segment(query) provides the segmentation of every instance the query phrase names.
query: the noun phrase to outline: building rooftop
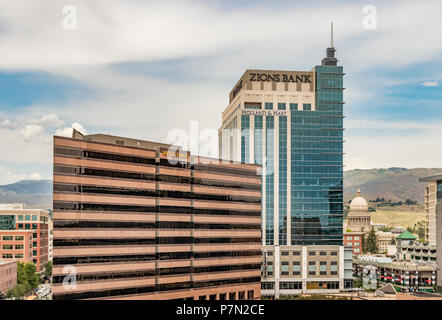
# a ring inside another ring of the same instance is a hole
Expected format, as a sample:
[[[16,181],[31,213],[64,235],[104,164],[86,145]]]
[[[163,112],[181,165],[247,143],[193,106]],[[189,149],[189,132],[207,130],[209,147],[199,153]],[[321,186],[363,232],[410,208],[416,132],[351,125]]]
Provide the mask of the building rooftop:
[[[78,131],[74,129],[72,137],[74,139],[78,139],[87,141],[98,142],[123,146],[141,148],[145,149],[154,150],[158,147],[169,148],[171,147],[171,144],[162,143],[145,140],[122,137],[104,134],[100,134],[84,135]]]
[[[439,174],[425,177],[423,177],[418,179],[419,182],[436,182],[440,180],[442,180],[442,173]]]
[[[405,240],[414,240],[417,238],[414,235],[407,230],[404,231],[404,232],[399,235],[396,239]]]

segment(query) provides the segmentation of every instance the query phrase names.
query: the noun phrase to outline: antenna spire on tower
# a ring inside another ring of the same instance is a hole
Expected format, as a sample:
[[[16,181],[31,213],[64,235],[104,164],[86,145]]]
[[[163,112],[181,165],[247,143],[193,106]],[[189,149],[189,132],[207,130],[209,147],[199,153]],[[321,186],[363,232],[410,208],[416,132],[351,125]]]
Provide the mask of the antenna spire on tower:
[[[331,22],[331,48],[335,47],[334,46],[333,31],[333,22]]]

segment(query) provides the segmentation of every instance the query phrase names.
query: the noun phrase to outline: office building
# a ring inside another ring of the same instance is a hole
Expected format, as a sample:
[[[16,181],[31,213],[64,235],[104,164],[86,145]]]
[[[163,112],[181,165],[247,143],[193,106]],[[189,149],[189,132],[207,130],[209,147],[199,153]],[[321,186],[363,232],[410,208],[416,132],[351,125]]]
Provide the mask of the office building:
[[[442,179],[442,174],[434,176],[420,178],[418,182],[426,182],[427,184],[425,187],[425,196],[424,203],[426,215],[425,218],[426,227],[425,240],[431,244],[436,246],[436,207],[438,202],[438,198],[442,198],[441,193],[442,195],[442,188],[438,183],[438,178]]]
[[[24,204],[0,204],[0,258],[5,261],[18,260],[24,262],[31,262],[35,264],[39,272],[44,272],[44,267],[48,260],[48,223],[49,215],[48,211],[37,209],[27,209]]]
[[[268,285],[277,289],[282,278],[284,257],[281,252],[310,252],[313,246],[318,246],[317,252],[330,250],[339,255],[343,254],[343,92],[343,67],[338,65],[333,44],[326,51],[326,57],[321,64],[308,71],[254,70],[246,70],[230,92],[228,105],[222,113],[222,124],[219,130],[220,152],[221,158],[263,165],[262,208],[262,241],[264,253],[272,254],[274,270],[271,281],[267,275],[262,282],[274,282]],[[336,274],[315,278],[314,282],[331,280],[340,282],[339,288],[344,289],[344,270],[339,270],[340,279]],[[308,280],[303,282],[303,291],[308,292]],[[318,261],[326,264],[326,269],[330,270],[329,260]],[[284,281],[298,282],[295,276]],[[346,257],[342,256],[332,263],[337,263]],[[307,259],[300,264],[311,263]],[[320,246],[326,246],[323,251]],[[351,282],[351,273],[348,279]]]
[[[261,233],[261,183],[260,166],[202,158],[181,150],[171,151],[168,145],[146,141],[105,135],[82,135],[74,130],[73,138],[54,137],[54,178],[53,215],[54,221],[53,244],[53,299],[172,299],[227,300],[260,299]],[[75,273],[76,287],[67,282],[71,273]]]
[[[425,207],[428,219],[427,218],[428,232],[428,241],[430,245],[436,247],[437,278],[437,285],[440,289],[442,286],[442,218],[442,172],[441,174],[420,178],[419,182],[427,182],[425,197]]]

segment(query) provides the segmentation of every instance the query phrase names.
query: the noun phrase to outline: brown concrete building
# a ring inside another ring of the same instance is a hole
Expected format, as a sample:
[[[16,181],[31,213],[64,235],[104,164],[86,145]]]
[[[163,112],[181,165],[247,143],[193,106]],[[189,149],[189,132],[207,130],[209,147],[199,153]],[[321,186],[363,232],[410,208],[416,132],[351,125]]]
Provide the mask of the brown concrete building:
[[[74,131],[74,138],[54,137],[54,200],[53,299],[182,299],[217,300],[260,299],[261,227],[261,182],[259,166],[191,156],[189,152],[179,151],[172,153],[168,151],[168,145],[139,140],[103,135],[83,136]],[[65,286],[63,282],[67,274],[76,275],[76,284]]]
[[[24,262],[31,262],[35,264],[39,273],[44,272],[44,267],[48,260],[49,226],[48,228],[49,212],[41,209],[27,209],[24,204],[0,204],[0,259],[7,261],[18,260]],[[31,238],[29,241],[29,234]]]
[[[3,261],[0,261],[0,292],[4,294],[6,294],[8,290],[13,288],[17,283],[17,262],[15,261],[11,261],[7,262]]]

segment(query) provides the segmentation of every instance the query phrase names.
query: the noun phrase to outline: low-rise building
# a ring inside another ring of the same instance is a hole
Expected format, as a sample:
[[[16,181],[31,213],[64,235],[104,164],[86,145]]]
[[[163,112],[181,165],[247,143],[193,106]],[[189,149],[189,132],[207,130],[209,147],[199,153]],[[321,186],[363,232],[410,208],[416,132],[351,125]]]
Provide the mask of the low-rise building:
[[[0,259],[7,261],[16,260],[27,262],[33,262],[36,266],[38,271],[43,273],[45,264],[48,260],[48,229],[49,211],[38,209],[27,209],[24,204],[0,204],[0,231],[1,235],[0,242],[0,246],[2,250]],[[28,247],[26,243],[28,234],[32,234],[32,256],[29,261],[27,253]],[[15,240],[18,236],[20,240]]]
[[[363,253],[362,243],[363,243],[364,232],[344,232],[343,238],[343,242],[345,246],[351,246],[353,249],[353,255],[359,255]]]
[[[277,298],[286,295],[297,295],[302,293],[311,294],[338,293],[338,292],[353,288],[352,271],[352,261],[353,251],[352,247],[346,246],[301,246],[279,247],[263,246],[263,254],[261,290],[262,296],[269,296]]]
[[[6,294],[8,290],[12,289],[17,283],[17,262],[15,261],[0,261],[0,292],[4,294]]]
[[[360,256],[353,260],[354,271],[354,275],[362,278],[365,266],[369,266],[376,271],[376,280],[380,283],[393,283],[399,288],[406,291],[409,287],[423,291],[433,291],[433,287],[436,283],[437,279],[436,272],[436,265],[426,264],[421,264],[409,261],[393,261],[391,258],[383,256]]]

